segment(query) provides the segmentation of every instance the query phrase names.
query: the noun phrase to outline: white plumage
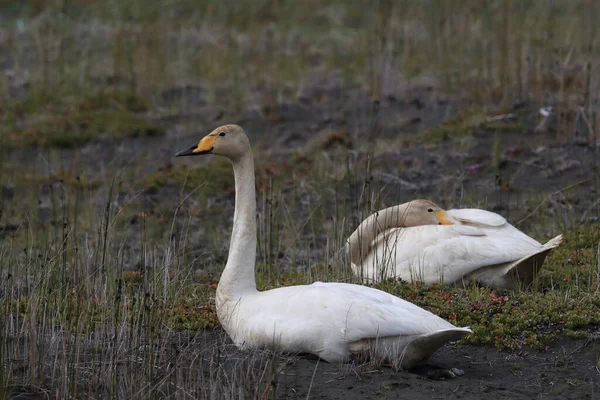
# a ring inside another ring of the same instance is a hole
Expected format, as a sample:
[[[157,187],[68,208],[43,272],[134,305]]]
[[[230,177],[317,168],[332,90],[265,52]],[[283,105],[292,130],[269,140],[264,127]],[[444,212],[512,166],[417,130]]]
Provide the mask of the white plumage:
[[[317,282],[311,285],[285,287],[249,295],[239,302],[229,302],[218,315],[235,344],[241,347],[256,348],[271,348],[294,353],[312,353],[329,362],[345,360],[355,353],[368,356],[373,351],[396,366],[411,367],[431,354],[446,341],[459,339],[471,330],[460,328],[417,306],[385,292],[363,286],[341,283],[327,283]],[[432,341],[422,350],[412,352],[405,349],[411,342],[427,334],[438,335],[437,342]],[[384,346],[391,337],[395,343],[396,352]]]

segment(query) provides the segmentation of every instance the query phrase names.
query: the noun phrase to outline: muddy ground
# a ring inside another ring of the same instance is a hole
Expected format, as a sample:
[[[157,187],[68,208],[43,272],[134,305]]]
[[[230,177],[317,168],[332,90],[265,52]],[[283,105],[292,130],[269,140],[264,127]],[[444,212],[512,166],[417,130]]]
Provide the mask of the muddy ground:
[[[499,351],[489,346],[479,346],[448,344],[438,350],[429,363],[410,371],[395,371],[384,366],[345,364],[329,364],[311,357],[281,355],[237,350],[220,329],[209,331],[171,334],[172,348],[180,350],[178,362],[163,360],[158,369],[161,377],[177,372],[180,390],[172,390],[169,397],[206,398],[350,399],[528,399],[597,399],[600,391],[600,374],[598,364],[600,349],[599,332],[585,340],[559,340],[543,351],[524,348],[514,352]],[[33,400],[54,398],[52,389],[44,390],[40,387],[11,386],[11,399]],[[456,367],[465,374],[454,378],[442,378],[440,371]],[[103,398],[102,392],[94,394],[93,398]],[[86,384],[82,383],[81,393],[86,393]]]
[[[378,398],[425,399],[543,399],[547,398],[582,399],[597,399],[600,388],[600,378],[596,360],[600,351],[600,340],[576,341],[561,340],[542,352],[525,349],[513,353],[503,352],[487,347],[477,347],[465,345],[446,345],[435,354],[429,365],[414,371],[395,372],[387,368],[372,370],[334,365],[308,360],[298,360],[281,373],[278,393],[281,398],[305,398],[309,393],[311,398],[342,399],[374,399]],[[433,379],[429,376],[436,371],[429,366],[448,368],[457,367],[466,374],[453,379]]]

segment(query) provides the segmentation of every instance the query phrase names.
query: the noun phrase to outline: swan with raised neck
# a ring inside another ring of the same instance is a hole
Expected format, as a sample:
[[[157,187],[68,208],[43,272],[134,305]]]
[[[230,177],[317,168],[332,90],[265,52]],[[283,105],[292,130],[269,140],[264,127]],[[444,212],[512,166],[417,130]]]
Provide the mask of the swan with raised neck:
[[[374,357],[387,360],[395,368],[409,368],[426,359],[447,341],[457,340],[472,331],[467,328],[460,328],[417,306],[380,290],[354,284],[317,282],[310,285],[289,286],[261,292],[257,291],[254,274],[256,250],[256,207],[253,159],[248,138],[243,129],[236,125],[225,125],[214,130],[195,145],[176,154],[182,156],[213,154],[224,156],[231,160],[234,168],[236,196],[233,228],[228,259],[217,288],[216,304],[218,317],[222,326],[236,345],[242,348],[263,348],[292,353],[311,353],[328,362],[344,361],[353,356]]]

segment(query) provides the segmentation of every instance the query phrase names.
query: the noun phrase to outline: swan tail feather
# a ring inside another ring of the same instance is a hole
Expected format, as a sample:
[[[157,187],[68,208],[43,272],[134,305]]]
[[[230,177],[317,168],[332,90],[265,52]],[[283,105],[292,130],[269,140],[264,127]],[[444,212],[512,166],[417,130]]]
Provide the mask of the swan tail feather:
[[[542,246],[543,248],[550,249],[557,247],[561,244],[563,240],[563,236],[561,235],[559,235],[551,239]]]
[[[514,261],[501,264],[492,265],[481,269],[462,279],[463,285],[468,285],[473,279],[481,285],[489,286],[495,289],[513,289],[516,287],[526,287],[531,284],[536,275],[541,268],[549,252],[561,244],[563,239],[563,235],[559,235],[550,240],[534,252]]]
[[[550,251],[558,246],[562,243],[563,237],[561,234],[546,243],[537,251],[507,265],[505,274],[506,278],[516,282],[524,287],[528,286],[533,280],[540,269],[541,269],[546,257]]]
[[[469,334],[474,332],[468,327],[458,327],[454,328],[444,329],[421,335],[411,342],[411,346],[430,347],[436,349],[442,346],[444,343],[461,339],[464,335]]]
[[[413,340],[409,344],[400,355],[395,366],[404,369],[408,369],[413,367],[421,362],[430,358],[432,354],[446,343],[459,340],[464,336],[473,332],[470,328],[466,327],[462,328],[457,327],[455,328],[444,329],[424,334],[417,337]]]

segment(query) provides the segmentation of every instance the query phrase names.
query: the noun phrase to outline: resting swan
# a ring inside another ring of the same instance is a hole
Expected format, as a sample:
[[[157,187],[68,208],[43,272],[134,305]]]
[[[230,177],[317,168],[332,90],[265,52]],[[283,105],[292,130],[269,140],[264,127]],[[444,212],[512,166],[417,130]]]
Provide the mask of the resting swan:
[[[256,228],[256,209],[254,163],[249,141],[243,129],[236,125],[225,125],[214,130],[195,145],[175,155],[182,156],[213,154],[224,156],[232,161],[235,180],[235,206],[233,228],[227,262],[217,287],[216,296],[216,311],[222,326],[237,346],[243,348],[263,348],[292,353],[311,353],[328,362],[344,361],[354,355],[365,357],[374,355],[391,363],[394,368],[409,368],[427,358],[447,341],[454,341],[471,332],[470,328],[460,328],[413,304],[382,291],[359,285],[340,283],[320,283],[279,288],[261,292],[257,291],[255,282]]]
[[[543,245],[512,226],[500,215],[480,209],[458,209],[445,211],[429,201],[416,200],[379,211],[363,221],[349,239],[347,245],[353,272],[367,282],[373,282],[392,277],[411,282],[420,281],[428,285],[439,283],[467,283],[473,280],[482,285],[498,289],[511,289],[519,285],[528,286],[542,265],[547,254],[562,242],[562,234]]]

